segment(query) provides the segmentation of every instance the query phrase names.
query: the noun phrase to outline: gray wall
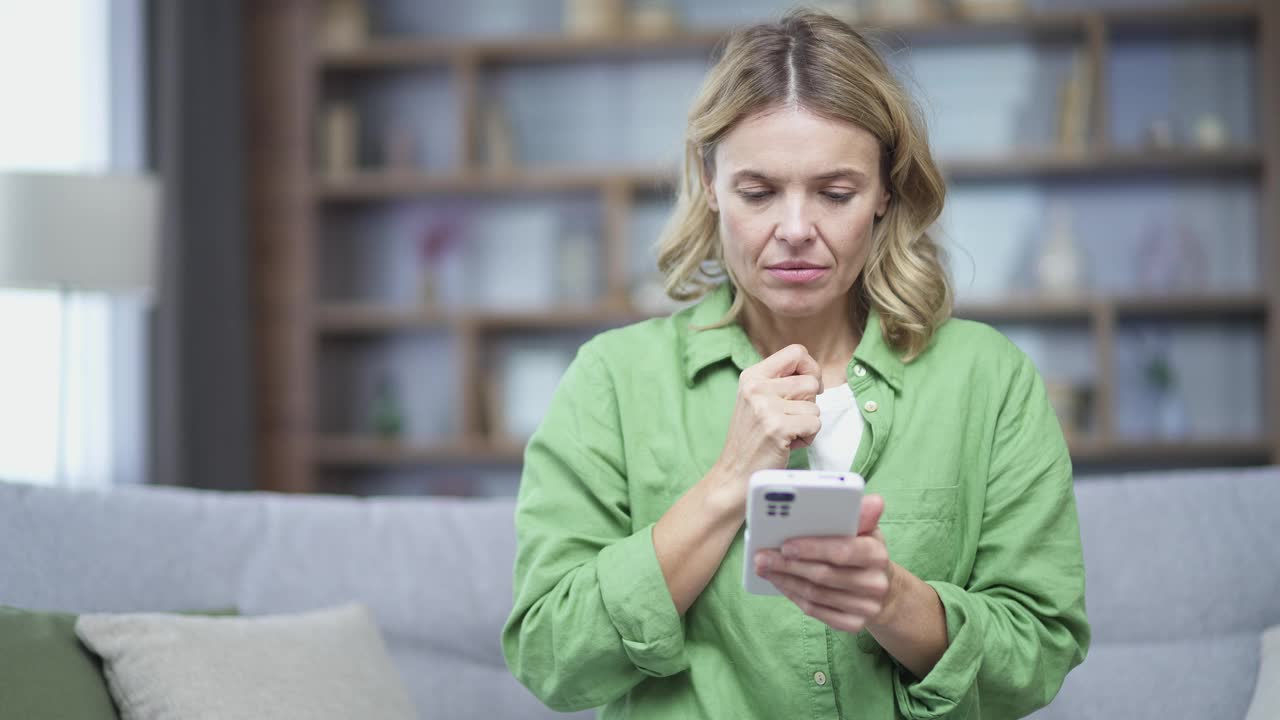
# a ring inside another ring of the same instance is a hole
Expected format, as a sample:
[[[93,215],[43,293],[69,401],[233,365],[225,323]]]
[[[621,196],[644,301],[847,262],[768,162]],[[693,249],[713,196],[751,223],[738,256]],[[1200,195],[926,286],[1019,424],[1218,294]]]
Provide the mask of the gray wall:
[[[254,426],[252,411],[252,328],[249,304],[247,236],[245,218],[241,75],[241,7],[239,2],[175,2],[148,0],[149,161],[164,179],[166,196],[158,301],[155,315],[152,384],[152,482],[234,490],[253,484]]]

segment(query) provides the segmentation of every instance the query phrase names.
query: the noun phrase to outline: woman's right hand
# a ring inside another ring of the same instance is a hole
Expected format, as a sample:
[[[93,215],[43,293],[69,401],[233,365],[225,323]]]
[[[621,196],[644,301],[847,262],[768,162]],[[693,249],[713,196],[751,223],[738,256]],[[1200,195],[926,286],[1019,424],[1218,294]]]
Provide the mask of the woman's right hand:
[[[736,509],[744,505],[750,476],[757,470],[787,467],[791,449],[810,446],[820,427],[819,411],[815,397],[822,391],[821,368],[802,345],[793,343],[740,373],[737,399],[724,447],[714,469],[723,490],[729,494]]]

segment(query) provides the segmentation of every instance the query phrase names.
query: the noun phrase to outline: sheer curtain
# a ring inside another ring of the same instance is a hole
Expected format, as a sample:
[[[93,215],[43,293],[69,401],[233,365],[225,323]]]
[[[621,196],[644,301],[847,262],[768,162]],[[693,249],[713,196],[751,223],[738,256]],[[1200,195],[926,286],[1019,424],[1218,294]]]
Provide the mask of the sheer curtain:
[[[0,289],[0,332],[4,350],[0,354],[0,479],[97,487],[116,482],[138,482],[146,477],[146,306],[143,298],[77,294],[63,296],[51,291]],[[0,122],[0,170],[73,172],[140,171],[144,168],[141,0],[0,0],[0,91],[7,101]],[[58,457],[59,422],[62,436],[62,458]],[[64,401],[59,403],[59,385],[63,380]]]

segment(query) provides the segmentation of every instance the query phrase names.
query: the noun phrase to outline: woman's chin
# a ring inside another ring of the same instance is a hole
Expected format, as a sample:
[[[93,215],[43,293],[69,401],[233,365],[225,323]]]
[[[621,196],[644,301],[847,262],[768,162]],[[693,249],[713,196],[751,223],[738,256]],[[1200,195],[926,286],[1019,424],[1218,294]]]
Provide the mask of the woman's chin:
[[[828,307],[833,300],[822,288],[801,287],[769,288],[764,293],[764,304],[774,316],[788,318],[803,318],[818,314]]]

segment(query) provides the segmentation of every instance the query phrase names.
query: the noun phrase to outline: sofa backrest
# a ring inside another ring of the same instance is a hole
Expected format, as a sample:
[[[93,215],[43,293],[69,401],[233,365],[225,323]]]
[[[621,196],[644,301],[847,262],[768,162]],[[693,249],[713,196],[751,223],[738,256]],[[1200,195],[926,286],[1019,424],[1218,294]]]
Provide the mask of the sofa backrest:
[[[1078,479],[1076,484],[1086,562],[1089,619],[1096,633],[1108,642],[1135,642],[1183,639],[1190,637],[1260,631],[1280,622],[1280,467],[1254,469],[1149,473]]]

